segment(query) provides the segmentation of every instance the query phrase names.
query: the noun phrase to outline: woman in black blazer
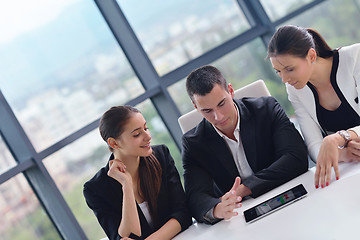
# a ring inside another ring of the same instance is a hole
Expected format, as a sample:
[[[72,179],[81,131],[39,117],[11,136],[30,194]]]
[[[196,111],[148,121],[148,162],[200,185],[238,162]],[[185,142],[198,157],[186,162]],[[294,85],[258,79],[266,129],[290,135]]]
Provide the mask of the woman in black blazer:
[[[109,239],[170,239],[191,225],[191,217],[187,209],[185,196],[178,173],[168,149],[165,145],[150,146],[151,137],[144,118],[138,110],[129,106],[111,107],[101,118],[99,126],[100,133],[112,153],[108,164],[99,170],[93,178],[84,184],[83,192],[88,205],[93,211]]]

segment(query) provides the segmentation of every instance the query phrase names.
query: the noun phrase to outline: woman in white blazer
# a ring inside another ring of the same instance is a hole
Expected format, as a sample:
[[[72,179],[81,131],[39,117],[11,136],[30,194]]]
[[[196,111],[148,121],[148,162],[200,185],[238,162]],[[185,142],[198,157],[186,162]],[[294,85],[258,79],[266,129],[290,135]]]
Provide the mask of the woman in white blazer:
[[[311,158],[317,162],[315,177],[315,187],[319,188],[319,181],[322,188],[329,185],[331,178],[331,169],[334,168],[336,179],[339,179],[338,161],[360,161],[360,108],[359,104],[360,86],[360,43],[336,49],[331,49],[319,33],[315,30],[291,25],[287,25],[279,28],[270,41],[268,48],[268,56],[273,66],[286,85],[289,99],[293,106]]]

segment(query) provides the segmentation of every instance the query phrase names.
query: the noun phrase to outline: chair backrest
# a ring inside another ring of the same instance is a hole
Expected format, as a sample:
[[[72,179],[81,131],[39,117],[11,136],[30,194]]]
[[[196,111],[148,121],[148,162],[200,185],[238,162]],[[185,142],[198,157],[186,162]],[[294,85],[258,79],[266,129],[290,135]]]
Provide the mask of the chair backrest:
[[[263,80],[258,80],[254,82],[241,88],[236,90],[234,96],[235,99],[245,97],[252,97],[271,96],[271,95],[266,86]],[[178,118],[178,122],[180,126],[183,133],[187,132],[188,131],[197,125],[203,118],[201,114],[195,109],[183,115]]]

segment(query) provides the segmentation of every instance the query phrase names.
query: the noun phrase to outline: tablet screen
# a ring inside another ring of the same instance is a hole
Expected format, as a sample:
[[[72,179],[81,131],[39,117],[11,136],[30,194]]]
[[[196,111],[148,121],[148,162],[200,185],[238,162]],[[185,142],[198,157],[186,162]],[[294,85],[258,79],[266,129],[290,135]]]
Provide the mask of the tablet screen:
[[[296,200],[300,199],[305,196],[307,192],[302,184],[300,184],[284,192],[253,207],[245,211],[244,210],[244,214],[246,222],[251,222],[260,218],[261,217],[266,215],[282,207],[287,205]]]

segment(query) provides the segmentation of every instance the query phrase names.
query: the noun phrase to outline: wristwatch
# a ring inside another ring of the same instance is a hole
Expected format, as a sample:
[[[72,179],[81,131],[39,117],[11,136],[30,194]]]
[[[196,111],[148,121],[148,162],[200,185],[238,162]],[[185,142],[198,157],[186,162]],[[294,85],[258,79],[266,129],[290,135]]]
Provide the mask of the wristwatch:
[[[342,137],[344,138],[345,142],[343,146],[338,146],[339,149],[341,149],[345,148],[351,139],[351,136],[349,132],[345,130],[339,130],[341,131],[337,131],[337,135],[338,134]]]

